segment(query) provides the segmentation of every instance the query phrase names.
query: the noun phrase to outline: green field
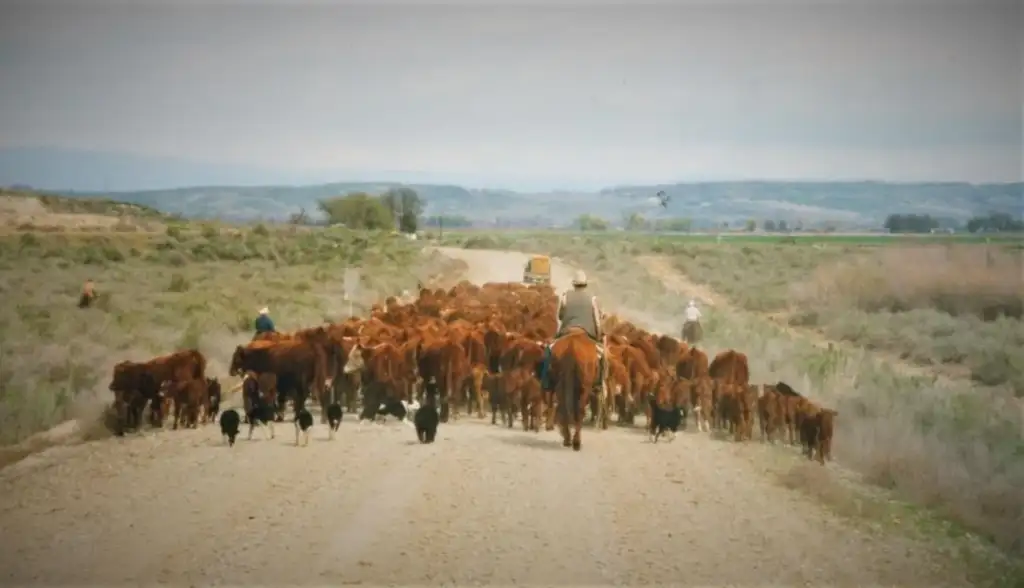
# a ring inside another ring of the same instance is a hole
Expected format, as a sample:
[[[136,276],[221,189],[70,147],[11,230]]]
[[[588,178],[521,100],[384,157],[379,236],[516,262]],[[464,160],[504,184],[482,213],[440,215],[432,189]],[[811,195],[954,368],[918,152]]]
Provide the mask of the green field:
[[[1001,233],[979,234],[965,233],[943,234],[880,234],[806,233],[780,234],[739,232],[703,233],[633,232],[611,230],[607,231],[493,229],[445,229],[444,235],[487,236],[524,240],[534,236],[551,236],[556,235],[568,237],[581,236],[597,239],[633,239],[656,242],[661,241],[705,243],[732,242],[779,244],[811,244],[824,243],[869,245],[962,243],[969,244],[994,243],[999,244],[1024,244],[1024,233]],[[435,238],[439,236],[436,230],[426,230],[428,238]]]

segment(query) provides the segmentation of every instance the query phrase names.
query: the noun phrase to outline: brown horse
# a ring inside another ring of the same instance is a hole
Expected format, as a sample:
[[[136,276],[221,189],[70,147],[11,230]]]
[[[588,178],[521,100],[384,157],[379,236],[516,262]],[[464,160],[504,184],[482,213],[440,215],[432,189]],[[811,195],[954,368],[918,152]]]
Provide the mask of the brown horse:
[[[581,431],[585,410],[589,404],[589,399],[597,378],[598,366],[597,348],[594,343],[584,331],[573,328],[566,335],[555,341],[552,347],[551,380],[554,384],[558,418],[564,446],[572,446],[575,451],[581,450]],[[570,418],[575,429],[570,437]]]

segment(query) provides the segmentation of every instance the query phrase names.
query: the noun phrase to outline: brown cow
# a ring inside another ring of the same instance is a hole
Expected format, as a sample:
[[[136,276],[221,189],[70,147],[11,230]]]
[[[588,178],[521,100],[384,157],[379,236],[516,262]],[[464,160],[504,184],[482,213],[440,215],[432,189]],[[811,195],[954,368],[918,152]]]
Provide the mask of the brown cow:
[[[112,378],[108,387],[115,395],[115,409],[117,413],[117,427],[116,434],[122,435],[129,426],[138,427],[140,413],[148,401],[154,409],[163,412],[160,399],[160,388],[167,382],[185,383],[194,380],[205,381],[206,358],[197,350],[190,349],[152,359],[146,362],[137,362],[123,361],[114,366]]]
[[[823,466],[826,460],[832,460],[831,451],[831,446],[834,429],[834,420],[838,415],[837,411],[817,407],[812,403],[808,402],[804,404],[800,428],[801,441],[804,448],[804,454],[810,459],[814,459],[817,455],[817,461]]]
[[[761,440],[774,444],[774,434],[785,426],[785,411],[784,398],[778,391],[775,385],[763,384],[762,393],[758,400],[758,412],[761,434]]]
[[[245,371],[252,371],[258,374],[273,373],[276,377],[279,406],[283,405],[284,396],[289,392],[293,393],[294,410],[296,418],[304,407],[306,398],[311,394],[319,398],[326,380],[327,360],[320,348],[303,340],[283,340],[275,342],[262,342],[245,346],[238,346],[233,354],[229,370],[229,375],[236,376]]]
[[[705,376],[697,379],[693,384],[691,395],[694,413],[697,426],[699,432],[711,432],[711,419],[714,413],[714,405],[713,382],[710,378]]]

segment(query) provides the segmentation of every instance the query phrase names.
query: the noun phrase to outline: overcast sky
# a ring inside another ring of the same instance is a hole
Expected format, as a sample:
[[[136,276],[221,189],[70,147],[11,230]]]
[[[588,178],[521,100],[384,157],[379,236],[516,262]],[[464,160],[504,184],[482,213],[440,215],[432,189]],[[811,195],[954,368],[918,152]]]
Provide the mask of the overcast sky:
[[[713,7],[677,3],[673,6],[355,6],[326,5],[237,7],[224,3],[107,3],[34,0],[19,6],[7,1],[0,12],[0,146],[58,146],[315,172],[407,170],[455,177],[470,174],[492,185],[545,181],[581,186],[696,179],[763,178],[1009,181],[1021,179],[1024,46],[1021,2],[1011,0],[891,7],[765,3]]]

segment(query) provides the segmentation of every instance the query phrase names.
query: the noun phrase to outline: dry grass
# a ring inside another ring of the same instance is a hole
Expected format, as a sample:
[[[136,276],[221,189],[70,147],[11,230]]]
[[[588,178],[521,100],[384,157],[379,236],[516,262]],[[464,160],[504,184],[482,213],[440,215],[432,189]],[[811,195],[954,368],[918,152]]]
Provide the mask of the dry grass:
[[[0,317],[0,444],[10,444],[69,418],[99,423],[110,395],[106,388],[112,364],[122,360],[147,358],[186,347],[199,347],[210,359],[211,373],[223,376],[234,345],[251,337],[252,320],[260,306],[269,305],[280,329],[295,329],[345,317],[349,305],[343,301],[343,276],[347,267],[362,269],[361,288],[353,303],[357,314],[384,295],[393,294],[450,269],[451,262],[435,256],[426,259],[414,245],[404,239],[339,230],[278,230],[261,226],[228,228],[216,224],[176,224],[170,225],[163,234],[121,233],[76,234],[27,232],[0,238],[0,296],[3,300]],[[100,298],[87,310],[76,307],[81,286],[86,278],[94,279]]]
[[[1020,319],[1024,310],[1024,281],[1021,251],[993,247],[992,246],[945,246],[885,248],[854,259],[842,261],[819,269],[804,288],[797,302],[819,307],[840,304],[870,312],[903,312],[920,309],[934,309],[954,317],[970,316],[986,321],[993,321],[1003,317]]]
[[[710,244],[663,240],[644,242],[633,239],[633,249],[653,248],[670,257],[678,269],[698,283],[707,284],[737,306],[751,311],[786,315],[791,325],[816,329],[832,340],[851,342],[867,349],[884,351],[924,367],[942,367],[944,372],[969,375],[982,384],[992,386],[1005,385],[1024,398],[1024,329],[1020,329],[1020,313],[1023,305],[1022,248],[1012,245],[957,244],[928,246],[832,244]]]
[[[726,312],[705,309],[705,331],[711,352],[734,347],[749,355],[754,382],[787,381],[815,400],[839,410],[834,452],[838,461],[877,484],[935,510],[994,541],[1010,552],[1024,555],[1024,453],[1024,406],[1006,386],[988,387],[966,379],[955,381],[910,377],[861,351],[825,350],[788,333],[759,314],[742,310]],[[592,237],[540,233],[520,236],[459,234],[447,236],[446,244],[482,248],[516,249],[546,253],[572,260],[587,268],[596,292],[610,304],[633,309],[626,317],[661,332],[678,333],[685,299],[669,290],[634,261],[636,254],[673,253],[684,268],[699,265],[702,269],[688,275],[730,296],[736,293],[772,298],[778,290],[787,291],[800,275],[809,277],[822,262],[840,262],[843,256],[863,253],[863,249],[846,246],[819,248],[781,245],[747,246],[676,244],[667,239]],[[958,324],[983,325],[1004,331],[996,343],[979,342],[979,334],[960,332],[959,336],[991,354],[993,347],[1009,340],[1008,331],[1021,332],[1019,321],[1005,318],[986,323],[972,316],[942,316]],[[757,260],[747,264],[736,263],[737,259]]]

